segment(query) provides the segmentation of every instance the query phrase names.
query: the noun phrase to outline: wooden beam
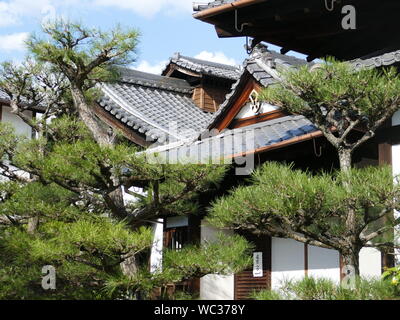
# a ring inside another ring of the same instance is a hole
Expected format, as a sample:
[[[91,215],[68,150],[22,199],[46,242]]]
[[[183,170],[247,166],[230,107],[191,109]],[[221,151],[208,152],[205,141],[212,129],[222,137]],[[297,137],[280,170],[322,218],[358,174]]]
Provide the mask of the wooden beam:
[[[276,110],[274,111],[265,113],[257,115],[251,117],[247,117],[242,119],[234,119],[230,125],[229,127],[230,129],[239,128],[266,121],[268,121],[286,116],[288,115],[280,110]]]
[[[255,80],[248,78],[247,82],[245,82],[244,87],[241,91],[240,89],[240,95],[229,109],[224,116],[224,118],[214,127],[220,131],[227,128],[231,123],[244,105],[248,100],[251,93],[254,89],[259,90],[260,90],[261,87],[257,84]]]
[[[169,69],[165,76],[169,77],[176,71],[180,72],[187,75],[198,78],[201,78],[202,76],[202,74],[187,70],[187,69],[180,67],[174,64],[173,66],[169,67]]]
[[[400,2],[384,0],[377,7],[375,1],[369,0],[350,0],[346,3],[357,7],[357,30],[343,30],[340,23],[344,17],[338,5],[333,13],[326,10],[323,1],[287,1],[269,0],[244,6],[238,10],[238,24],[247,23],[243,32],[238,32],[235,28],[235,22],[234,9],[222,10],[223,6],[213,8],[217,13],[213,15],[206,22],[214,24],[220,37],[258,37],[267,42],[314,57],[334,56],[339,59],[350,60],[367,54],[376,50],[381,47],[395,44],[400,48],[400,42],[391,36],[392,30],[396,30],[400,27],[400,23],[396,15],[400,9]],[[327,46],[331,46],[325,50],[321,50]]]
[[[392,145],[399,144],[400,144],[400,125],[396,125],[398,126],[387,127],[389,128],[383,128],[378,131],[375,138],[378,142],[380,144],[384,143],[388,143]]]
[[[113,128],[120,130],[125,137],[129,140],[138,145],[143,147],[147,147],[151,145],[153,143],[149,141],[148,141],[142,136],[134,132],[134,130],[129,128],[106,111],[101,107],[99,105],[95,104],[93,108],[95,113],[104,123]]]
[[[306,242],[304,245],[304,267],[305,277],[308,277],[309,273],[309,246]]]

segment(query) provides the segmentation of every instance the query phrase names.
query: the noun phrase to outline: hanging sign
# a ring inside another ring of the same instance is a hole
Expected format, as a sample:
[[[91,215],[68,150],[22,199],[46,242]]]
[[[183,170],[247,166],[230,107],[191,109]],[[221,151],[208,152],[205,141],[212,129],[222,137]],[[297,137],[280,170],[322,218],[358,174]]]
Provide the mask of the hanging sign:
[[[259,278],[257,277],[263,277],[263,253],[261,252],[254,252],[253,259],[253,277]]]

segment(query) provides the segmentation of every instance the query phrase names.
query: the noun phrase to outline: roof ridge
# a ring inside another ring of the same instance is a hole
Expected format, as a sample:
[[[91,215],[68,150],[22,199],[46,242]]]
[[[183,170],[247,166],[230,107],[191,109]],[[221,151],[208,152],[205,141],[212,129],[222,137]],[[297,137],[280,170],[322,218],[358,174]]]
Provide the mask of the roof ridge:
[[[226,64],[218,62],[211,61],[197,58],[186,56],[179,54],[179,58],[175,60],[183,59],[193,63],[199,62],[200,64],[201,62],[208,65],[220,68],[235,71],[240,71],[240,66]]]
[[[241,73],[241,69],[240,65],[232,65],[215,62],[207,60],[190,57],[181,54],[177,52],[170,58],[169,62],[166,66],[162,72],[162,74],[165,74],[171,64],[177,65],[178,67],[192,71],[202,74],[231,80],[237,80],[237,79]]]
[[[150,81],[136,80],[130,79],[124,80],[126,79],[122,79],[122,81],[118,81],[121,83],[138,85],[151,88],[159,89],[163,89],[163,90],[175,92],[185,94],[191,93],[193,90],[193,88],[181,88],[162,84]]]
[[[281,59],[285,62],[293,65],[304,64],[308,64],[308,62],[304,59],[291,55],[283,54],[277,51],[269,49],[267,45],[260,43],[254,48],[252,53],[250,55],[245,61],[249,60],[253,61],[258,58],[264,58]]]
[[[400,50],[396,50],[387,52],[382,51],[373,53],[366,56],[355,59],[348,62],[351,64],[353,64],[356,69],[364,68],[372,68],[384,66],[389,66],[400,62]]]
[[[125,68],[121,68],[121,78],[116,81],[120,83],[134,84],[153,88],[157,88],[175,92],[184,93],[192,93],[193,89],[188,82],[182,79],[172,78],[153,74],[140,71],[133,69]]]

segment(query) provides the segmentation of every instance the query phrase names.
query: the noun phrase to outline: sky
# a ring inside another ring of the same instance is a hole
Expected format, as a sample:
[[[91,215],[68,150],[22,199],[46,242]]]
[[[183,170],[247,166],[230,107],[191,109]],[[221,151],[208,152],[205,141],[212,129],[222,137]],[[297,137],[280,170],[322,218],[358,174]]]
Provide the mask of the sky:
[[[192,0],[31,0],[0,0],[0,62],[7,60],[21,61],[26,54],[24,42],[32,32],[39,32],[41,23],[56,18],[61,18],[80,22],[86,26],[108,30],[119,24],[125,27],[135,27],[141,32],[137,61],[131,67],[142,71],[159,74],[169,59],[176,51],[184,55],[226,64],[241,65],[247,55],[244,47],[246,38],[219,39],[213,26],[197,20],[192,17]],[[271,45],[271,49],[277,48]]]

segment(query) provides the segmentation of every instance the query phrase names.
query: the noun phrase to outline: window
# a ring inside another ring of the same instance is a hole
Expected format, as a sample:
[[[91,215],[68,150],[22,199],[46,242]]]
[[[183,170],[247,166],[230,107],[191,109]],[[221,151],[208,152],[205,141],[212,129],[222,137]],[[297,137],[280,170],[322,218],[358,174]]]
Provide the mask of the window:
[[[172,228],[166,229],[165,234],[165,247],[169,249],[175,250],[179,250],[183,248],[188,242],[188,228],[186,227],[175,227],[177,228]]]

